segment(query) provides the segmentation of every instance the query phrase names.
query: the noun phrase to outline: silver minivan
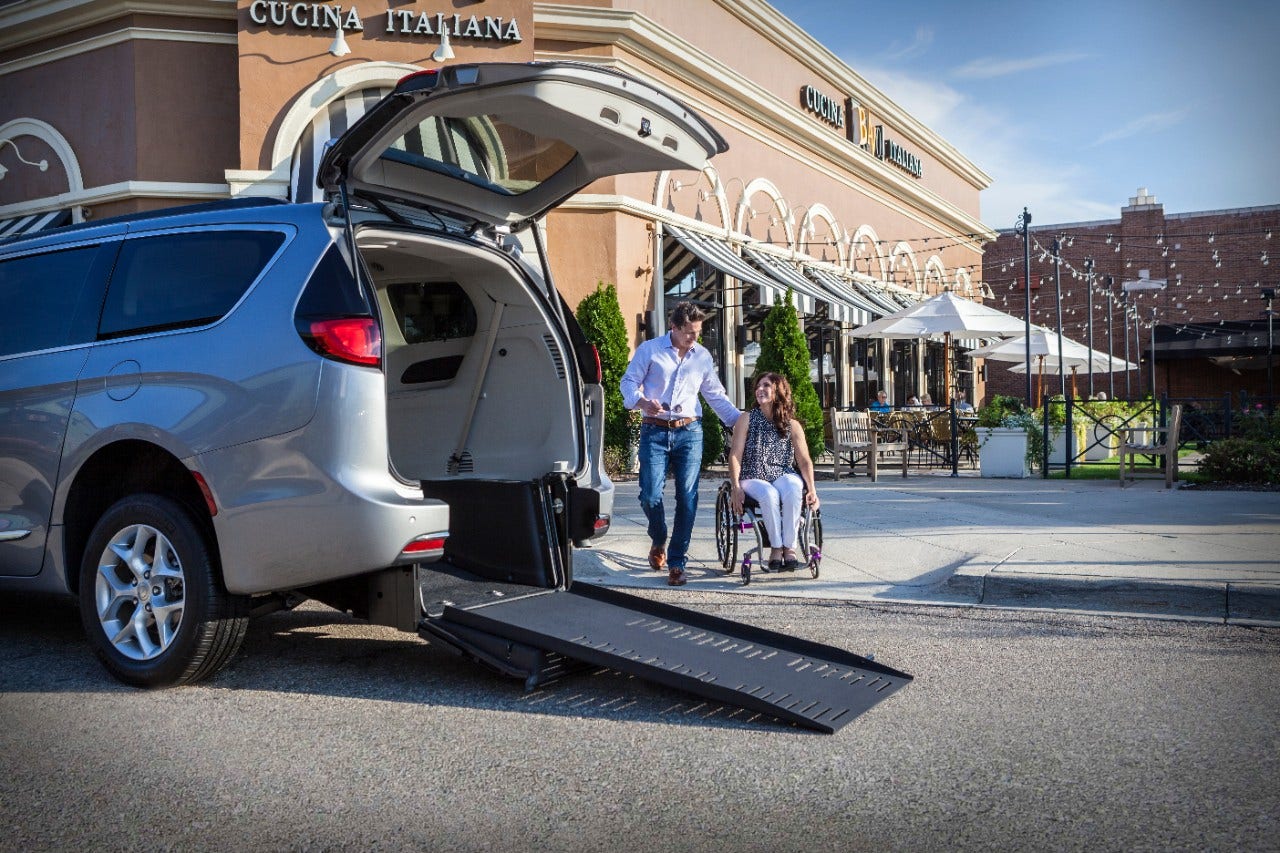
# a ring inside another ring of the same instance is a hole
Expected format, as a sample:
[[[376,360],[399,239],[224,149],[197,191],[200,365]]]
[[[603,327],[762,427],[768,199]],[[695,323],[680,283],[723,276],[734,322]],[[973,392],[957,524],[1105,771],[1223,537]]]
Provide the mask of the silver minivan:
[[[560,589],[571,581],[571,547],[608,530],[614,490],[601,465],[603,402],[598,360],[551,281],[536,221],[594,179],[623,172],[699,168],[726,145],[705,121],[651,85],[609,70],[574,63],[457,65],[410,75],[328,149],[317,172],[328,203],[296,204],[257,199],[197,205],[72,226],[0,244],[0,552],[0,590],[74,593],[92,647],[115,677],[142,687],[191,682],[215,673],[235,655],[250,616],[312,598],[379,622],[417,631],[433,600],[453,600],[419,579],[434,561],[438,577]]]

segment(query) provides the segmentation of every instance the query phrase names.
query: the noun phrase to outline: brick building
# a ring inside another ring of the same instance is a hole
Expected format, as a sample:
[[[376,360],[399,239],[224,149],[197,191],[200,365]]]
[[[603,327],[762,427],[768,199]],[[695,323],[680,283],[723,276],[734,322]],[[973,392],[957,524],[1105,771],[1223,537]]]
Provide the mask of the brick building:
[[[1268,393],[1267,293],[1274,291],[1280,271],[1280,205],[1171,214],[1144,187],[1122,208],[1118,219],[1041,226],[1032,221],[1030,229],[1031,321],[1057,330],[1054,242],[1059,244],[1063,335],[1089,345],[1090,283],[1088,260],[1092,259],[1093,348],[1123,358],[1127,360],[1141,364],[1141,371],[1094,374],[1092,388],[1122,398],[1144,396],[1151,388],[1152,341],[1154,337],[1155,394],[1179,398],[1266,397]],[[999,231],[997,241],[986,248],[982,277],[996,295],[993,305],[1021,317],[1025,312],[1023,237],[1013,228]],[[1007,363],[986,361],[987,394],[1024,395],[1027,377],[1010,371]],[[1089,395],[1089,377],[1083,368],[1075,375],[1079,397]],[[1059,393],[1057,374],[1044,377],[1045,393]]]

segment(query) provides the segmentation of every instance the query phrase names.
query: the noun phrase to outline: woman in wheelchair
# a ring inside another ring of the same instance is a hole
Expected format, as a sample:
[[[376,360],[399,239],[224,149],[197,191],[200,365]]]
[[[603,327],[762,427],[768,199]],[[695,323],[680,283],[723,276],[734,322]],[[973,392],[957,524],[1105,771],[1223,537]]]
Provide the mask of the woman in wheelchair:
[[[733,429],[729,463],[733,513],[741,516],[747,496],[756,501],[771,546],[768,569],[794,571],[801,563],[796,554],[797,537],[804,506],[817,511],[820,502],[816,492],[813,466],[802,425],[795,418],[795,405],[787,378],[768,371],[757,378],[754,390],[756,406],[747,417],[740,417]]]

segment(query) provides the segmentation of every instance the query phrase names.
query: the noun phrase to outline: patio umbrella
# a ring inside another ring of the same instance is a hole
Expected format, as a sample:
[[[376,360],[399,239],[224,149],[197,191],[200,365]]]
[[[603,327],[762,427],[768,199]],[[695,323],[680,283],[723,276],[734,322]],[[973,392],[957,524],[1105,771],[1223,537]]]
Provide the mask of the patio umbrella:
[[[944,359],[944,374],[947,378],[944,403],[950,403],[950,343],[952,335],[971,338],[1015,335],[1025,331],[1025,321],[1009,314],[948,292],[944,292],[851,331],[853,337],[895,339],[936,339],[941,336],[945,342]]]
[[[1036,325],[1032,331],[1030,349],[1039,378],[1038,385],[1042,386],[1044,374],[1058,375],[1067,370],[1071,371],[1073,396],[1077,396],[1075,380],[1077,371],[1081,368],[1088,368],[1091,350],[1085,345],[1068,338],[1062,337],[1062,352],[1059,356],[1057,332]],[[1025,361],[1026,349],[1025,336],[996,342],[970,352],[969,356],[1017,363],[1009,368],[1010,372],[1024,373],[1028,370]],[[1120,372],[1136,368],[1132,364],[1099,351],[1092,350],[1094,372]],[[1042,392],[1037,388],[1037,406]]]
[[[1025,335],[996,342],[969,352],[970,357],[979,357],[990,360],[1014,362],[1024,366],[1028,350],[1038,369],[1036,403],[1038,407],[1042,394],[1043,376],[1047,365],[1053,365],[1053,376],[1061,372],[1057,365],[1063,363],[1069,368],[1073,361],[1083,364],[1088,363],[1089,347],[1063,336],[1061,355],[1058,348],[1059,338],[1058,333],[1041,326],[1033,326],[1029,340]],[[1075,394],[1074,375],[1073,371],[1073,397]]]

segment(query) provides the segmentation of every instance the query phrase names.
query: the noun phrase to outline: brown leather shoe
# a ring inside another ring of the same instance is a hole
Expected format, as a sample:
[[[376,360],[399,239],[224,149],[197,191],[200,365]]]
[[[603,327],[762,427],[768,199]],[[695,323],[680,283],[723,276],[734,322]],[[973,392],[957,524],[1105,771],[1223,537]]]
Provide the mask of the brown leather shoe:
[[[668,585],[675,586],[685,585],[687,581],[686,573],[684,569],[676,567],[671,567],[669,571],[668,581]]]
[[[649,564],[652,569],[656,571],[661,571],[667,568],[665,547],[661,546],[653,546],[650,551],[648,557]]]

